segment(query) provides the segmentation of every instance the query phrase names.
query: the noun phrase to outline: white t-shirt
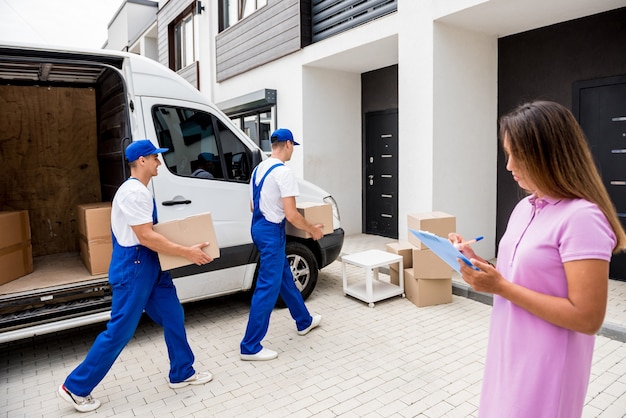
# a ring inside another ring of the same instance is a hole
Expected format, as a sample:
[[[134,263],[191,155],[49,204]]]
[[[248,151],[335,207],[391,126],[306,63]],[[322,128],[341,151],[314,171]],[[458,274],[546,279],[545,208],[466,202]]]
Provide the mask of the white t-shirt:
[[[260,197],[260,209],[266,220],[275,223],[280,223],[285,217],[282,198],[300,195],[296,178],[291,169],[284,165],[273,169],[265,180]],[[269,168],[278,163],[282,163],[278,158],[268,158],[259,164],[256,170],[256,180],[255,184],[258,185]],[[253,195],[252,184],[250,188],[251,200]]]
[[[120,245],[126,247],[131,247],[140,244],[139,240],[131,227],[153,222],[153,196],[145,185],[138,180],[131,178],[124,182],[120,187],[115,195],[112,205],[111,222],[112,232]]]

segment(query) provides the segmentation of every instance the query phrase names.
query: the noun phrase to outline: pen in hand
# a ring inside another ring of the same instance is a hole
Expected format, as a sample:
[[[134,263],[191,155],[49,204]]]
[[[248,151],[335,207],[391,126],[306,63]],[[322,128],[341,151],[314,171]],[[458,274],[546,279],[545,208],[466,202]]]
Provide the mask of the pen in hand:
[[[461,245],[467,245],[475,243],[483,239],[483,236],[479,236],[475,238],[468,241],[465,241],[460,243],[456,243],[455,242],[454,247],[458,249]]]

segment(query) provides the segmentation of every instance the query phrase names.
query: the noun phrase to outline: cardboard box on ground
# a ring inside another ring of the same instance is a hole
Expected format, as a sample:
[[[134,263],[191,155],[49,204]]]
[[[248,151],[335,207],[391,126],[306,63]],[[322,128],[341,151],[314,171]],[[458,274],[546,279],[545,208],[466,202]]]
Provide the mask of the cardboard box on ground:
[[[30,273],[33,271],[33,263],[30,226],[28,212],[24,210],[22,211],[8,211],[0,212],[0,246],[0,285],[4,284]]]
[[[217,241],[211,214],[209,212],[192,216],[183,219],[163,222],[154,225],[154,230],[163,235],[171,241],[181,245],[189,246],[204,242],[208,242],[211,244],[203,249],[204,252],[214,259],[220,257],[220,249]],[[192,264],[190,261],[183,257],[167,255],[159,253],[159,258],[161,265],[163,271],[168,270]]]
[[[405,269],[413,267],[413,249],[415,248],[411,243],[407,242],[394,242],[386,244],[386,251],[395,254],[403,256],[403,265]],[[399,285],[399,263],[389,265],[390,281],[392,284]]]
[[[77,205],[76,210],[77,216],[79,245],[82,260],[86,267],[92,275],[103,274],[108,272],[109,265],[111,260],[112,250],[111,215],[111,202],[99,202],[93,203]]]
[[[404,258],[404,285],[406,298],[419,307],[423,307],[452,302],[452,269],[412,234],[408,233],[408,243],[402,242],[387,244],[387,251],[397,254],[402,254]],[[428,231],[443,237],[447,237],[449,233],[456,231],[456,217],[443,212],[424,212],[424,213],[407,214],[407,227],[411,229]],[[399,284],[399,274],[397,265],[390,266],[390,281],[395,284]],[[407,258],[410,253],[411,262],[407,264]]]
[[[296,206],[301,215],[309,222],[313,224],[324,224],[323,233],[325,235],[333,233],[333,221],[332,208],[330,204],[310,202],[298,202]],[[285,229],[287,235],[303,238],[310,238],[311,236],[308,232],[298,229],[287,221]]]
[[[405,292],[406,298],[419,307],[423,307],[448,303],[452,303],[452,287],[451,278],[429,279],[419,278],[414,275],[414,268],[404,270]]]

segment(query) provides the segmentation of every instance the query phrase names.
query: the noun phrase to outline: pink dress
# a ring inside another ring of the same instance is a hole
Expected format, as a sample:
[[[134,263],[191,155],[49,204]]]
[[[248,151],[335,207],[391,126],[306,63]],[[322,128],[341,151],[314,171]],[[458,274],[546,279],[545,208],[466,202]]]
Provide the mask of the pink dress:
[[[595,337],[565,329],[548,323],[501,297],[494,295],[484,378],[478,417],[563,418],[581,417],[589,380]],[[596,205],[582,199],[540,199],[530,196],[517,203],[499,246],[497,268],[507,280],[542,293],[563,297],[567,297],[568,289],[563,262],[585,259],[610,260],[616,238],[606,218]]]

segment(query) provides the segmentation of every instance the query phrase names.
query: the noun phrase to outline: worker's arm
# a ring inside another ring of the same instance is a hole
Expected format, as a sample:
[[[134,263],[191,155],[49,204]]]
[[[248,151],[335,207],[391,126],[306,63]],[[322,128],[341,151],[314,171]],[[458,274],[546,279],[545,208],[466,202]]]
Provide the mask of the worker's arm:
[[[319,240],[323,235],[323,229],[324,225],[320,224],[313,225],[304,218],[297,209],[296,205],[296,201],[294,196],[282,198],[284,212],[287,220],[294,226],[309,233],[314,240]]]

